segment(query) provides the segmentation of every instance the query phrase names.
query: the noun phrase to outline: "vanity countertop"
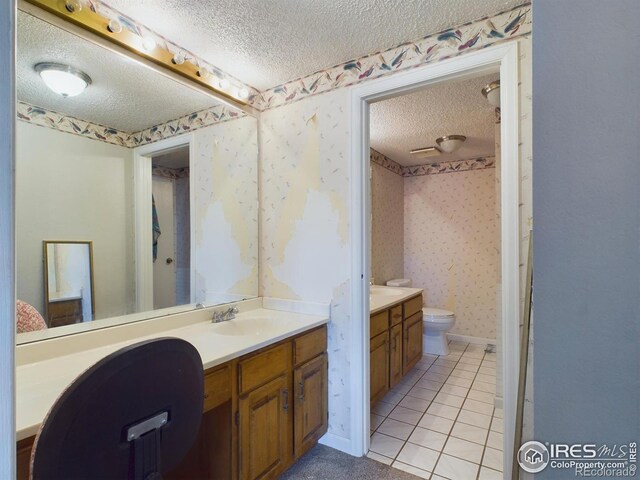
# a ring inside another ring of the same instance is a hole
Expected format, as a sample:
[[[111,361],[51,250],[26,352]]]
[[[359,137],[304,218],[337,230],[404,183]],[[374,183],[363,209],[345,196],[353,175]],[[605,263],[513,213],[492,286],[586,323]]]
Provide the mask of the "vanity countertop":
[[[16,370],[16,392],[17,400],[16,433],[17,440],[24,439],[36,434],[40,425],[50,408],[66,387],[80,374],[101,359],[123,347],[140,341],[162,337],[177,337],[192,343],[200,353],[205,370],[279,341],[327,323],[329,318],[323,315],[311,315],[258,308],[237,314],[236,320],[214,324],[209,321],[196,323],[167,330],[117,343],[18,366]]]
[[[416,288],[394,287],[379,286],[375,285],[371,287],[370,304],[370,314],[374,314],[389,308],[394,305],[402,302],[423,292],[423,289]],[[387,294],[375,294],[376,289],[382,292],[388,292],[395,291],[398,293],[393,295]]]

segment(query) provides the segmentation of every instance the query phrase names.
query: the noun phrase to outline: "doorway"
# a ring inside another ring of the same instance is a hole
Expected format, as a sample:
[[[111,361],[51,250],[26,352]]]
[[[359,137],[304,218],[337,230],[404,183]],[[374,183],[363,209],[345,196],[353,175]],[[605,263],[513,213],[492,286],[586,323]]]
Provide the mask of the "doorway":
[[[353,349],[351,353],[351,412],[359,412],[352,416],[351,430],[353,434],[351,448],[354,455],[363,455],[368,451],[370,430],[369,383],[369,291],[368,280],[372,276],[369,254],[371,247],[370,229],[371,215],[369,173],[369,107],[371,103],[419,90],[423,87],[447,80],[467,78],[498,70],[501,84],[501,149],[500,186],[501,278],[499,317],[501,321],[501,359],[504,366],[502,392],[504,401],[503,472],[511,472],[514,437],[518,379],[520,310],[519,305],[519,227],[518,203],[519,198],[518,101],[518,45],[514,43],[501,45],[367,83],[353,88],[351,93],[352,133],[351,191],[352,299],[352,321]]]
[[[193,152],[193,136],[189,133],[139,147],[134,150],[135,243],[136,296],[137,312],[181,306],[194,303],[194,277],[192,268],[194,248],[194,209],[193,192],[194,165],[191,159]]]
[[[152,169],[153,277],[153,301],[154,309],[168,308],[190,303],[190,229],[189,146],[182,146],[175,149],[152,157]]]

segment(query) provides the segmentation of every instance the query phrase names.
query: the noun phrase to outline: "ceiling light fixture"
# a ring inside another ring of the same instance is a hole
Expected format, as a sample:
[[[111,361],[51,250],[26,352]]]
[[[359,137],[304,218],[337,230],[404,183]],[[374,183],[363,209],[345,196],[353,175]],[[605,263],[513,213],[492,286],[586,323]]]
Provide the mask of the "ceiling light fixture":
[[[449,135],[437,138],[436,140],[437,148],[441,151],[445,153],[452,153],[459,149],[462,145],[466,139],[466,136],[460,135]]]
[[[238,92],[238,98],[245,100],[249,97],[249,90],[246,88],[240,88]]]
[[[47,86],[56,93],[64,97],[72,97],[78,95],[84,91],[92,82],[91,78],[85,73],[67,65],[55,63],[45,62],[36,64],[34,68]]]
[[[116,34],[122,32],[123,27],[121,23],[116,19],[113,19],[109,21],[107,28],[110,32]]]
[[[229,88],[230,84],[229,80],[225,78],[225,79],[220,80],[219,85],[220,88],[224,90],[227,90],[225,89]]]
[[[152,37],[148,36],[144,36],[142,40],[142,46],[144,50],[148,51],[152,51],[156,48],[157,44],[155,40]]]
[[[81,11],[82,9],[82,4],[80,0],[65,0],[64,5],[65,9],[70,13],[76,13]]]
[[[497,108],[501,107],[500,106],[500,80],[492,82],[485,86],[481,91],[482,95],[486,98],[491,105]]]

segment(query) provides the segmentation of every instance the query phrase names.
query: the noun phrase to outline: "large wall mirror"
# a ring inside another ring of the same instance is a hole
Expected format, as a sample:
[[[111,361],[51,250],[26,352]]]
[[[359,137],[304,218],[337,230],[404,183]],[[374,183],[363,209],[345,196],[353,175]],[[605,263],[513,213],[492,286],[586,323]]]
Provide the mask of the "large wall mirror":
[[[257,119],[224,104],[198,88],[191,88],[188,80],[179,81],[100,44],[29,8],[18,11],[17,34],[16,210],[17,298],[33,317],[40,315],[44,322],[18,322],[18,344],[186,310],[201,304],[207,306],[258,296]],[[60,277],[63,262],[79,262],[83,254],[88,254],[89,283],[77,286]],[[51,309],[59,309],[66,303],[65,309],[76,309],[63,320],[52,321]]]

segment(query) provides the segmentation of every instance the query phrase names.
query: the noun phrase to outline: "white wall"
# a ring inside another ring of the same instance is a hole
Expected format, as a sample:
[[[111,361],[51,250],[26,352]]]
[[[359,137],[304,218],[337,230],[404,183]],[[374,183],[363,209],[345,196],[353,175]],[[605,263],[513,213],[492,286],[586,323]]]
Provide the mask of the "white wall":
[[[126,148],[18,121],[17,125],[16,154],[16,191],[17,297],[35,306],[40,312],[44,312],[43,266],[43,240],[80,240],[93,241],[96,319],[132,313],[134,305],[133,243],[132,172],[131,150]]]
[[[424,289],[425,305],[455,311],[456,323],[450,333],[483,338],[496,339],[497,314],[496,291],[498,263],[497,250],[498,246],[495,195],[495,168],[452,173],[405,177],[404,202],[404,275],[412,280],[412,286]]]
[[[371,194],[372,210],[371,255],[371,274],[376,284],[384,285],[388,280],[396,278],[403,278],[404,274],[404,232],[405,228],[404,219],[404,181],[403,177],[371,161]]]

